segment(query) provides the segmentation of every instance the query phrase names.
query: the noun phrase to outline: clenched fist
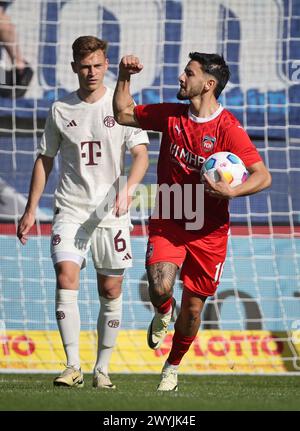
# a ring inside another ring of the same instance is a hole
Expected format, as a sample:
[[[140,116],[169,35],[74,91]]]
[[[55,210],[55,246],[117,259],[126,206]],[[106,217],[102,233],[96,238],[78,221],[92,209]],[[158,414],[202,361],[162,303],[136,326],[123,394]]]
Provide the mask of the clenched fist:
[[[135,56],[131,55],[129,55],[122,57],[122,58],[119,65],[119,71],[121,75],[130,75],[139,73],[143,68],[143,66],[140,62],[139,58]]]

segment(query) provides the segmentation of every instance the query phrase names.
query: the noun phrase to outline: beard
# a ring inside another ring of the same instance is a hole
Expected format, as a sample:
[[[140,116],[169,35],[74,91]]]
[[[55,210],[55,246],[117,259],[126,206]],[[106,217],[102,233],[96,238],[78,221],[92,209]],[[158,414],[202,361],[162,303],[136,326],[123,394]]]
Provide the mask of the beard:
[[[188,100],[189,98],[187,95],[183,94],[182,93],[182,89],[180,89],[177,94],[177,99],[180,100]]]

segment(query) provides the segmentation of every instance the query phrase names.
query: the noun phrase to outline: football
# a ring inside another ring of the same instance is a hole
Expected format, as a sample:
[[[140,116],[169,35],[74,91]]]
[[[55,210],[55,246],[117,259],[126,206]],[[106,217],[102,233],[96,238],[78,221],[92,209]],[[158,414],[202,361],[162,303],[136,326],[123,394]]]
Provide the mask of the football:
[[[221,170],[226,180],[232,188],[244,182],[248,178],[249,174],[242,160],[236,155],[230,152],[217,152],[206,159],[202,167],[200,175],[201,175],[201,179],[204,173],[207,173],[210,179],[214,181],[219,181],[220,177],[217,171],[218,167]]]

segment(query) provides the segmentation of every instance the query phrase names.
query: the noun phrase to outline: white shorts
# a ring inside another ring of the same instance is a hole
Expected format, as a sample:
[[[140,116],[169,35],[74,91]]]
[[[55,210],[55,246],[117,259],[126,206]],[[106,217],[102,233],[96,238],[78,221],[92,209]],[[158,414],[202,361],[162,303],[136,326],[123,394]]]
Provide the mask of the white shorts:
[[[51,244],[51,256],[54,265],[59,262],[68,260],[76,263],[83,269],[86,265],[86,258],[89,250],[91,250],[94,266],[97,272],[107,275],[123,275],[124,269],[132,266],[132,255],[130,237],[130,231],[128,227],[122,228],[118,227],[106,228],[96,228],[92,233],[88,233],[80,224],[70,223],[55,220],[52,227]]]

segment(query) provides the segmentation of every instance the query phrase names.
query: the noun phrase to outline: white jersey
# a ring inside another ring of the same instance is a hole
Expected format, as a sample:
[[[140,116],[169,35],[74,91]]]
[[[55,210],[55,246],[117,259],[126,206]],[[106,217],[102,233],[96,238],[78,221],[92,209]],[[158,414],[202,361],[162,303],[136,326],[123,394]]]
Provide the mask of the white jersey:
[[[112,185],[116,185],[120,176],[124,175],[124,160],[126,148],[130,149],[137,145],[149,143],[147,133],[139,129],[120,125],[114,120],[112,105],[113,90],[107,88],[104,97],[92,104],[82,101],[75,91],[66,97],[53,103],[47,119],[44,132],[37,153],[50,157],[55,157],[60,150],[61,160],[61,175],[55,194],[55,214],[59,213],[62,220],[83,223],[104,227],[117,226],[124,227],[130,224],[129,214],[116,218],[112,213],[113,202],[107,198],[108,191],[110,197],[116,196]],[[106,205],[107,201],[111,202]]]

